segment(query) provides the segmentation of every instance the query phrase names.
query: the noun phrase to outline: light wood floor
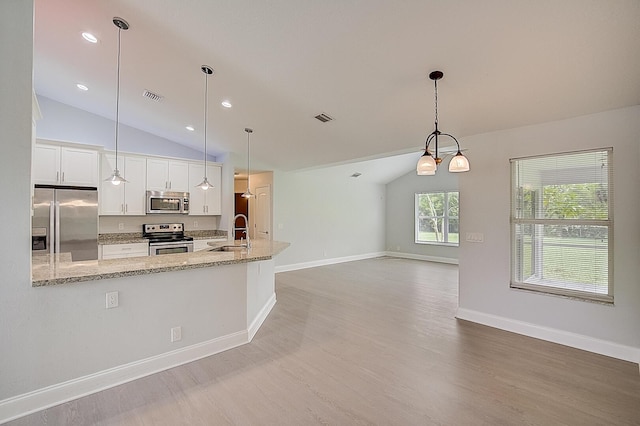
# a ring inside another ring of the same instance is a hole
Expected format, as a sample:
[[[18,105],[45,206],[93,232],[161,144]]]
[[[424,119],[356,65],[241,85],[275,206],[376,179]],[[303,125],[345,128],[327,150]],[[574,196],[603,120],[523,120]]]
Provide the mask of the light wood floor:
[[[457,302],[457,266],[400,259],[382,258],[277,274],[277,304],[250,344],[61,405],[14,421],[10,425],[325,425],[516,425],[520,424],[553,425],[640,425],[640,378],[637,365],[454,319]]]

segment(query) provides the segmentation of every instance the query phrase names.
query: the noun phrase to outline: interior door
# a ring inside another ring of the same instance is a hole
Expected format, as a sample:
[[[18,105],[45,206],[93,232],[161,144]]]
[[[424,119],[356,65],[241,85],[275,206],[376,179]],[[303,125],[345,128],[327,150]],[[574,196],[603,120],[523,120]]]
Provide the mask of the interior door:
[[[271,196],[270,185],[269,185],[256,188],[256,207],[255,211],[256,215],[255,222],[255,238],[262,239],[271,240]]]

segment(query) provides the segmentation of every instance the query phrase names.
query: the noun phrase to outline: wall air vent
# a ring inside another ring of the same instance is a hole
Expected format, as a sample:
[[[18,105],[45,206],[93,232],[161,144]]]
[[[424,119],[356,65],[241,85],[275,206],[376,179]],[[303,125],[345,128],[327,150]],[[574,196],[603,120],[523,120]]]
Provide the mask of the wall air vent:
[[[318,114],[320,115],[315,116],[315,118],[324,123],[328,122],[333,120],[333,118],[328,115],[324,113]]]
[[[164,97],[158,94],[151,92],[147,90],[144,90],[143,94],[143,98],[144,97],[151,99],[153,101],[158,102],[162,101],[162,100]]]

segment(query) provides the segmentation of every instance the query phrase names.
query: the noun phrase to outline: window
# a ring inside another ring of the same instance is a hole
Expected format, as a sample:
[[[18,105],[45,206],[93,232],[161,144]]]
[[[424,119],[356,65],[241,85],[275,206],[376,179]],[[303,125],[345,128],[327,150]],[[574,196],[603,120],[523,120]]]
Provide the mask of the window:
[[[429,193],[415,193],[415,242],[448,245],[458,245],[459,241],[459,196],[458,192],[433,192]]]
[[[511,214],[511,287],[607,302],[613,302],[613,247],[612,243],[613,227],[612,148],[517,159],[511,159],[512,185]]]

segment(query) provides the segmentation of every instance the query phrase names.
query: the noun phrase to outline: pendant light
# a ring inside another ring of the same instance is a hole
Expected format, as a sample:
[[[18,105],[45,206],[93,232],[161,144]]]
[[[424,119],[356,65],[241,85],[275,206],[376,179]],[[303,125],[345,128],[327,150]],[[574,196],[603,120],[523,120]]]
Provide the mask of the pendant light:
[[[439,71],[434,71],[429,74],[429,78],[434,81],[435,95],[435,129],[427,138],[425,145],[425,151],[423,155],[418,161],[416,169],[418,175],[435,175],[438,165],[443,161],[438,155],[438,139],[441,135],[449,137],[455,141],[457,148],[457,152],[449,164],[449,172],[457,173],[469,171],[469,161],[461,152],[459,143],[455,137],[450,134],[440,132],[438,128],[438,106],[437,81],[443,77],[443,72]],[[428,149],[432,141],[434,141],[435,149],[434,154]]]
[[[119,109],[120,87],[120,62],[121,40],[121,34],[122,30],[129,30],[129,24],[123,19],[115,16],[113,19],[114,26],[118,27],[118,37],[117,60],[117,79],[116,102],[115,138],[115,168],[112,174],[104,181],[110,182],[114,185],[128,182],[120,174],[118,167],[118,145],[119,123]]]
[[[244,130],[247,134],[247,188],[246,192],[241,195],[243,198],[247,198],[248,199],[254,197],[254,195],[250,190],[250,138],[250,134],[254,131],[250,128],[245,128]]]
[[[207,190],[214,187],[208,180],[207,175],[207,127],[208,105],[208,77],[213,74],[213,70],[210,66],[206,65],[202,65],[201,70],[205,75],[205,89],[204,112],[204,176],[203,181],[196,186],[201,188],[203,190]]]

